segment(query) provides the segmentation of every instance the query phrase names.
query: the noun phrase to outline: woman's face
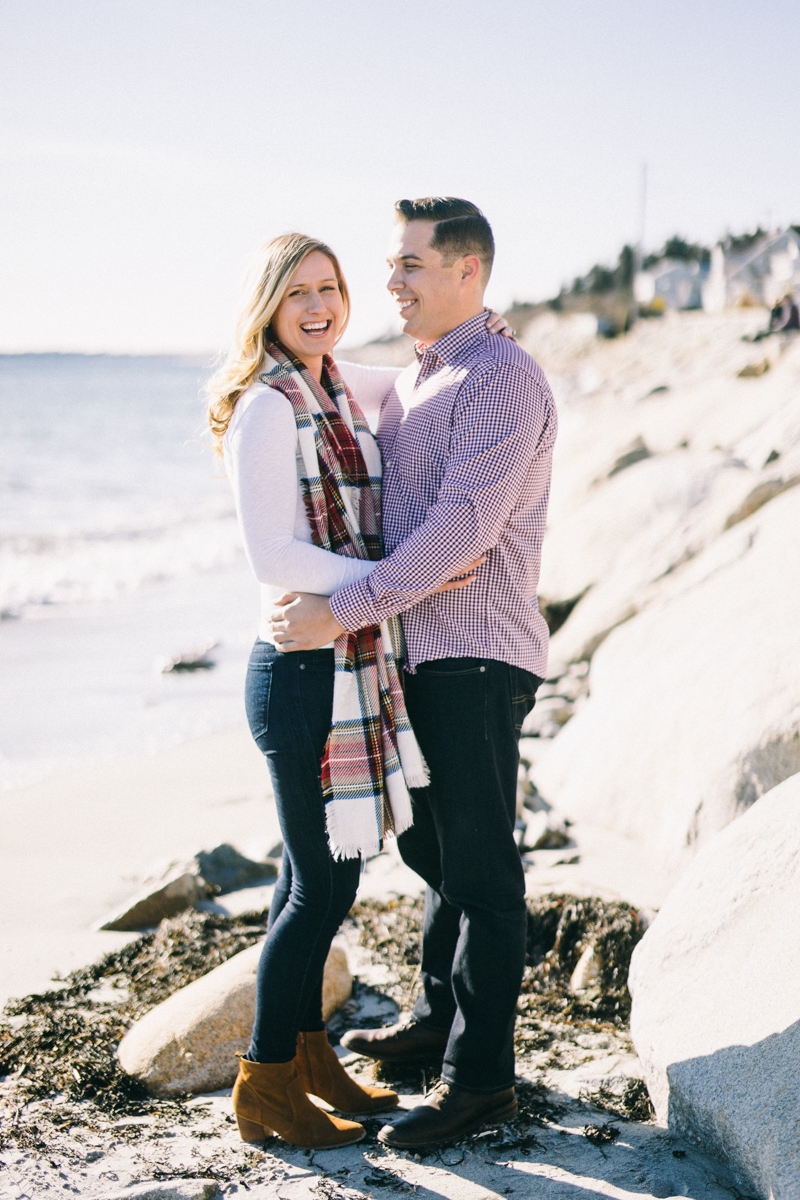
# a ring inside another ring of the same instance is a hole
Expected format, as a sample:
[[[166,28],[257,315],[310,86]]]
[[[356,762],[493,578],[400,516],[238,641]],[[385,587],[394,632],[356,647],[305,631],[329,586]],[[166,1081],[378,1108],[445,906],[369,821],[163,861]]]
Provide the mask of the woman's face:
[[[311,369],[321,365],[323,354],[331,354],[345,318],[345,309],[332,261],[320,251],[312,251],[300,264],[272,321],[274,332],[285,347]]]

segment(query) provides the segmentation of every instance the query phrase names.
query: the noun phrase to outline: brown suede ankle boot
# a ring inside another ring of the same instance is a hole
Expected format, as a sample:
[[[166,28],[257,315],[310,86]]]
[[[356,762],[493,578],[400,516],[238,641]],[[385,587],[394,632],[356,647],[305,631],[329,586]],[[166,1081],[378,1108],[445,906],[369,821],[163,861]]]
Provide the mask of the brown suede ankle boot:
[[[299,1077],[306,1092],[318,1096],[340,1112],[346,1115],[375,1113],[395,1107],[398,1103],[398,1097],[395,1092],[388,1089],[359,1085],[343,1068],[335,1051],[328,1042],[327,1033],[323,1031],[299,1032],[297,1042],[297,1053],[294,1061]]]
[[[242,1141],[259,1143],[274,1132],[295,1146],[316,1149],[331,1149],[361,1141],[366,1131],[360,1124],[331,1116],[309,1100],[293,1062],[263,1064],[240,1058],[239,1072],[231,1095]]]

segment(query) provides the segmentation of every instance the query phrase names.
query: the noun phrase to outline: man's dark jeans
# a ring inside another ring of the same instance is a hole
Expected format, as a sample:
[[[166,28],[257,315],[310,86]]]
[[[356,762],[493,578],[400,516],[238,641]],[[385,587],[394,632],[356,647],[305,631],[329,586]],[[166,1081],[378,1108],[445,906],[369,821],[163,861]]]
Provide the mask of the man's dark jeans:
[[[449,1033],[442,1074],[444,1080],[475,1092],[495,1092],[514,1085],[513,1037],[515,1010],[524,969],[526,928],[524,873],[514,836],[520,728],[534,703],[540,677],[497,660],[465,657],[434,660],[419,665],[414,675],[406,675],[406,699],[409,716],[431,772],[431,786],[413,791],[414,825],[398,839],[402,859],[427,882],[421,974],[424,989],[413,1013],[422,1024]]]

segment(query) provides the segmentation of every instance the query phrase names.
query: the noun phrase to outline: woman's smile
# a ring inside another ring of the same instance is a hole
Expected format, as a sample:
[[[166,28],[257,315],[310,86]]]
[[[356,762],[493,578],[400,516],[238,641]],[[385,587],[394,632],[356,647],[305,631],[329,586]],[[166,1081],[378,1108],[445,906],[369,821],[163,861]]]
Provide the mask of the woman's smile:
[[[327,332],[332,326],[332,320],[325,320],[327,321],[301,323],[300,327],[303,333],[310,337],[315,338],[324,337]]]

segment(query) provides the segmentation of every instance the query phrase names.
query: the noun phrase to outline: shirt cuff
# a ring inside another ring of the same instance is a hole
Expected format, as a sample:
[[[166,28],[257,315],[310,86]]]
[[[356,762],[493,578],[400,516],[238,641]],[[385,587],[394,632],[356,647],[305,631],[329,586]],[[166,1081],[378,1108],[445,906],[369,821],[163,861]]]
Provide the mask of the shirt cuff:
[[[382,618],[377,612],[367,584],[368,576],[335,592],[330,598],[329,602],[332,613],[346,631],[355,633],[362,628],[380,624]]]

